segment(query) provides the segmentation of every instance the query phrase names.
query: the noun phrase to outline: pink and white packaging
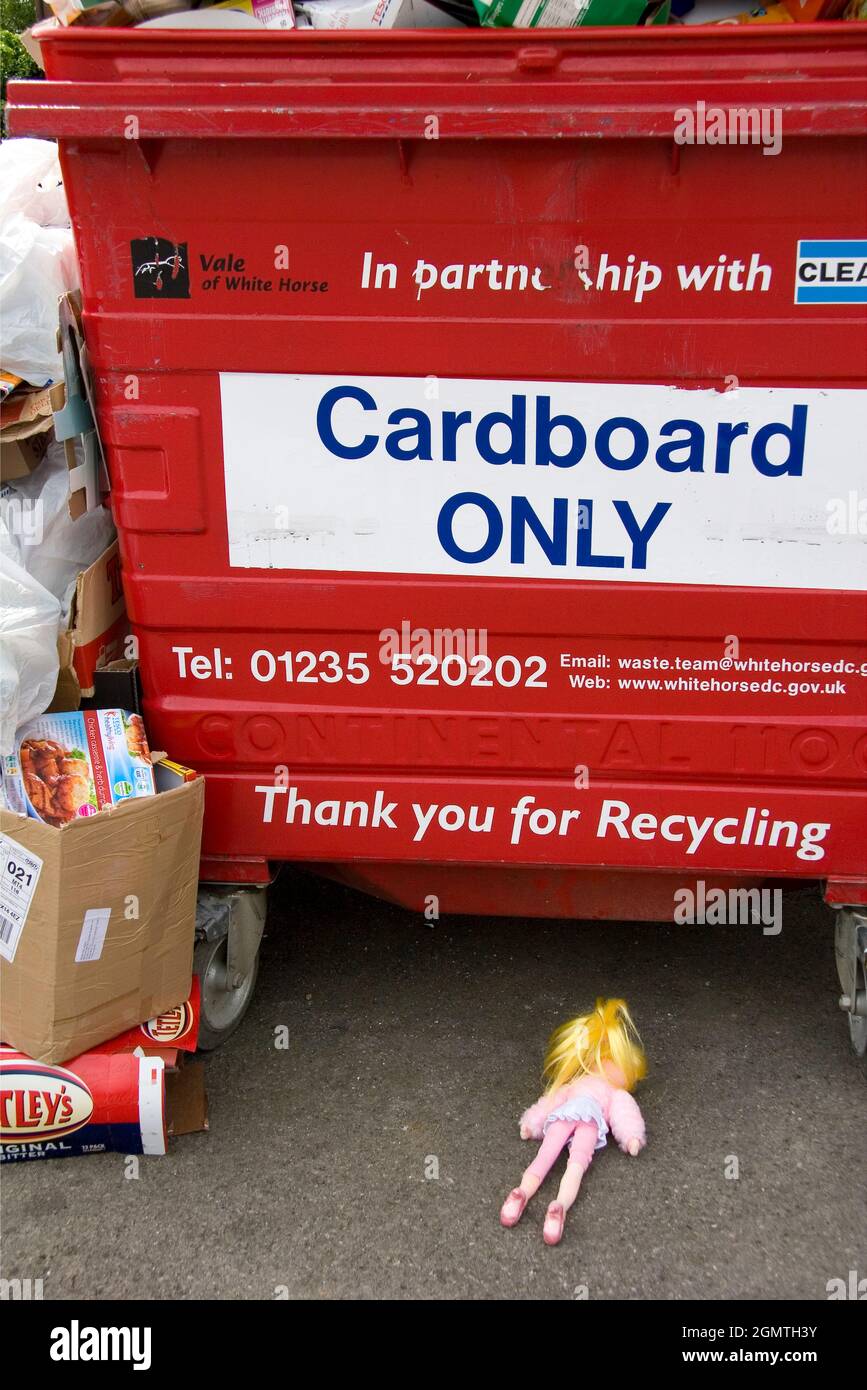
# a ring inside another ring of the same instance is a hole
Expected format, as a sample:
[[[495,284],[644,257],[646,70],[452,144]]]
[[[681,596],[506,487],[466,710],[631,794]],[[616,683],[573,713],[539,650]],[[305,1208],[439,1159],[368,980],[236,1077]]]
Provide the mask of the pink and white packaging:
[[[291,29],[295,27],[295,17],[291,0],[250,0],[249,6],[245,4],[232,4],[231,8],[237,8],[244,12],[250,13],[265,27],[269,29]]]

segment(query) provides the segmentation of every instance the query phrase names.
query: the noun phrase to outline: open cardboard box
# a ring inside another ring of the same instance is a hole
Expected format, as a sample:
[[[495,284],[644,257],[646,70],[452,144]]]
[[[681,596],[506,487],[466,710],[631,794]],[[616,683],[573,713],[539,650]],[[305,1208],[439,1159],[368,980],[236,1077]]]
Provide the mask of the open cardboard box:
[[[155,775],[157,794],[131,798],[96,814],[77,816],[61,827],[0,809],[0,1039],[36,1062],[62,1063],[180,1004],[190,996],[204,790],[202,777],[168,761]]]

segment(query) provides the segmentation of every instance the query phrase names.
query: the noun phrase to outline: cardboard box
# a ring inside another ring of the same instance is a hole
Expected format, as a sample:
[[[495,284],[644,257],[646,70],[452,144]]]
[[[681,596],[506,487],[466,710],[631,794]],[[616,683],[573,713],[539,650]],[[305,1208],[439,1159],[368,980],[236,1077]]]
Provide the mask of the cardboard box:
[[[0,484],[30,475],[42,460],[53,437],[53,419],[55,411],[62,407],[64,402],[64,389],[61,383],[51,387],[36,389],[19,389],[7,396],[0,406]]]
[[[190,994],[204,788],[202,777],[149,797],[134,798],[89,817],[81,817],[59,828],[0,810],[0,1035],[9,1045],[39,1062],[60,1063],[182,1003]]]
[[[55,438],[64,443],[69,476],[69,513],[73,520],[100,504],[101,493],[108,490],[95,430],[87,425],[89,405],[68,397],[63,382],[50,387],[17,389],[0,404],[0,482],[6,483],[28,475],[42,462],[49,445]],[[75,449],[75,440],[81,438],[83,454],[80,462]],[[70,314],[66,301],[74,297],[67,296],[61,303],[61,314]]]
[[[0,1163],[73,1156],[111,1150],[129,1154],[165,1154],[169,1137],[208,1129],[203,1065],[188,1059],[196,1047],[200,1013],[199,982],[194,978],[191,996],[184,1004],[75,1058],[64,1068],[41,1063],[13,1049],[0,1046]]]
[[[4,483],[27,476],[33,472],[44,459],[53,436],[49,427],[44,430],[35,429],[23,437],[8,439],[0,434],[0,482]]]
[[[121,579],[121,563],[118,545],[115,540],[89,568],[79,574],[66,630],[59,635],[58,644],[60,669],[56,691],[48,712],[78,709],[82,698],[93,696],[96,670],[122,657],[129,628]]]

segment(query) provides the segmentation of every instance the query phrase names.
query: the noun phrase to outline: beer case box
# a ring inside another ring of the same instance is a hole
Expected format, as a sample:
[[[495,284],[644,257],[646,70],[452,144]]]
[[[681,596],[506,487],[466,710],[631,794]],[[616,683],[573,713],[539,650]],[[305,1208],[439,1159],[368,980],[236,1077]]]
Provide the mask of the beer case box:
[[[201,776],[190,780],[171,779],[172,788],[147,797],[133,798],[88,817],[78,817],[59,828],[0,809],[0,1039],[36,1062],[61,1063],[183,1003],[190,995],[204,789]]]
[[[165,1155],[170,1138],[208,1129],[203,1063],[187,1060],[177,1051],[105,1053],[91,1050],[64,1066],[38,1062],[13,1049],[0,1047],[0,1164],[114,1151],[126,1154]]]

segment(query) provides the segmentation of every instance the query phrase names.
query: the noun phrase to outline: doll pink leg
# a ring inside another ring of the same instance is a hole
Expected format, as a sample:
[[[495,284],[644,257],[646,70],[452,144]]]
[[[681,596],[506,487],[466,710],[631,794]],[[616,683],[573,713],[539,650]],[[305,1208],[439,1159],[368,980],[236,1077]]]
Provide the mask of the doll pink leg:
[[[561,1152],[575,1128],[574,1122],[556,1121],[549,1128],[543,1139],[536,1157],[524,1172],[519,1187],[511,1191],[503,1205],[500,1215],[501,1224],[508,1227],[516,1225],[527,1203],[535,1194]]]
[[[597,1125],[591,1121],[577,1123],[573,1136],[566,1171],[561,1181],[556,1200],[549,1205],[543,1227],[543,1238],[546,1244],[557,1245],[562,1237],[566,1214],[576,1200],[583,1177],[592,1160],[598,1135]]]
[[[526,1170],[524,1177],[532,1174],[537,1180],[534,1192],[547,1175],[576,1128],[576,1122],[557,1120],[548,1128],[536,1157]]]

